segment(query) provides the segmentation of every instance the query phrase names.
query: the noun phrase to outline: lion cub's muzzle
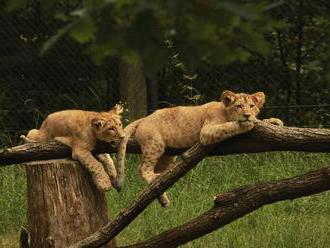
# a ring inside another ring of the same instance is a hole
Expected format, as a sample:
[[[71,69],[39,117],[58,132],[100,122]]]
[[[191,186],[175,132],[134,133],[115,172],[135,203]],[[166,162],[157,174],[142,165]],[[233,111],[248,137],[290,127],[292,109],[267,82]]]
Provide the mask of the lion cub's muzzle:
[[[240,119],[241,122],[255,122],[257,119],[254,115],[248,114],[244,114]]]
[[[106,139],[103,140],[108,143],[109,143],[113,146],[117,144],[117,143],[122,141],[122,140],[125,136],[126,135],[122,135],[120,136],[118,135],[114,137],[109,137]]]

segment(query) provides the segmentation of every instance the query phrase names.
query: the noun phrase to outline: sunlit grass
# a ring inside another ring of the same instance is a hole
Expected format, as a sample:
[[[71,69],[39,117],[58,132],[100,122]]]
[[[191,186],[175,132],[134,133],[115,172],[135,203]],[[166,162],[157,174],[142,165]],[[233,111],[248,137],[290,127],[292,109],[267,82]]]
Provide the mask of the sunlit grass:
[[[270,153],[229,156],[205,159],[191,172],[168,191],[172,203],[168,209],[162,209],[156,200],[127,228],[116,238],[120,245],[129,244],[146,239],[169,228],[182,224],[209,209],[213,204],[213,197],[220,193],[240,186],[259,182],[279,179],[301,174],[330,164],[330,155],[326,154],[298,153]],[[264,207],[202,238],[185,245],[184,247],[252,247],[316,247],[330,247],[330,227],[329,223],[330,215],[330,191],[292,201],[281,202]],[[0,246],[6,242],[14,244],[2,247],[15,247],[18,243],[13,243],[21,226],[24,225],[26,208],[25,183],[25,175],[23,166],[0,168]],[[112,217],[133,200],[146,185],[137,173],[138,157],[130,156],[126,167],[127,177],[121,195],[114,190],[107,194],[109,208]]]

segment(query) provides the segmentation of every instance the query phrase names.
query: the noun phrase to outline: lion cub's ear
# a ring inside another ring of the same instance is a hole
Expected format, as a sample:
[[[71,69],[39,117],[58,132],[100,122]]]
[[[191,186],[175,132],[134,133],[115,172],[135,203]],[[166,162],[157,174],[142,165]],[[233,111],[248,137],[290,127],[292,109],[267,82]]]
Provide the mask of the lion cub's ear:
[[[262,92],[258,92],[254,93],[252,96],[251,94],[252,98],[252,99],[258,108],[261,108],[265,102],[265,94]]]
[[[124,110],[122,105],[120,104],[116,104],[109,112],[119,115],[123,113],[123,109]]]
[[[221,100],[225,105],[226,106],[231,105],[229,104],[233,103],[236,98],[236,94],[234,92],[226,90],[227,91],[223,91],[220,98]]]
[[[93,128],[99,129],[100,128],[105,126],[106,121],[103,119],[97,118],[93,118],[95,119],[92,119],[91,123]]]

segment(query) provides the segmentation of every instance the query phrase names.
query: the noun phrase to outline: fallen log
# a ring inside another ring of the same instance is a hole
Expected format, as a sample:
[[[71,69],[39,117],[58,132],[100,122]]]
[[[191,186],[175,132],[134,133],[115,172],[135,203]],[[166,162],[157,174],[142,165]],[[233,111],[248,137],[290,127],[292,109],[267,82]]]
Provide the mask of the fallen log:
[[[303,128],[289,127],[281,127],[258,121],[253,130],[245,134],[239,135],[219,143],[215,147],[208,155],[212,156],[245,153],[251,153],[271,151],[297,151],[320,152],[330,152],[330,129]],[[71,156],[71,151],[69,147],[55,142],[48,142],[44,143],[30,143],[0,150],[0,166],[15,164],[32,161],[52,159],[67,158]],[[93,153],[115,153],[117,145],[119,141],[115,141],[113,144],[107,143],[99,143]],[[127,149],[127,153],[141,153],[139,146],[135,140],[130,139]],[[183,149],[167,148],[166,154],[176,155],[181,154],[188,149]]]

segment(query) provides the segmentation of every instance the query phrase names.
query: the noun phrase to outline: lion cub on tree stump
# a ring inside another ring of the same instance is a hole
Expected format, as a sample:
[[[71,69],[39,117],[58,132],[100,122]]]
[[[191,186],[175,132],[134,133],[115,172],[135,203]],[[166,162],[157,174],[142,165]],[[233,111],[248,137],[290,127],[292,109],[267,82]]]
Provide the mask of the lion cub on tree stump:
[[[91,153],[98,141],[103,141],[110,142],[117,138],[124,138],[124,132],[121,121],[121,114],[124,108],[120,105],[117,105],[108,112],[95,112],[79,110],[66,110],[53,113],[47,116],[39,129],[33,129],[28,132],[27,136],[21,135],[21,138],[26,142],[43,142],[55,140],[72,148],[72,158],[79,161],[92,175],[94,182],[99,190],[104,191],[109,190],[112,185],[117,189],[116,176],[116,170],[113,162],[109,154],[97,154],[99,161],[96,160]],[[102,165],[102,163],[105,167],[105,171]]]
[[[236,93],[229,91],[224,91],[221,96],[221,102],[211,102],[198,106],[180,106],[158,110],[146,117],[135,121],[128,125],[125,129],[125,136],[118,148],[118,155],[117,182],[120,189],[124,179],[124,163],[127,144],[130,136],[134,134],[136,140],[141,147],[143,157],[139,167],[139,172],[146,181],[150,183],[164,171],[168,168],[173,161],[173,157],[166,156],[164,153],[166,147],[179,148],[188,148],[198,142],[204,145],[214,144],[233,136],[247,132],[253,128],[259,112],[265,101],[265,96],[263,92],[258,92],[254,94]],[[158,199],[160,203],[163,207],[167,207],[170,203],[165,192]],[[268,122],[278,125],[284,125],[278,118],[267,119]]]

